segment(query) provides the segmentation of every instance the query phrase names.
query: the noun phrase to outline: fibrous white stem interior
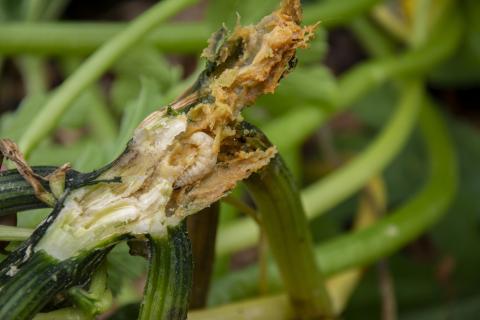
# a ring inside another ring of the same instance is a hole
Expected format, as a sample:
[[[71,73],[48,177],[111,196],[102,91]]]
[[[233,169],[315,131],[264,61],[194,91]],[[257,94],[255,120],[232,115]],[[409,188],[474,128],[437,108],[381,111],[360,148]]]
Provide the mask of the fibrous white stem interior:
[[[167,227],[178,223],[181,218],[174,215],[167,217],[165,209],[170,198],[176,181],[186,182],[192,174],[198,174],[198,170],[206,170],[195,167],[199,152],[205,158],[208,153],[208,146],[212,146],[213,139],[205,133],[193,133],[191,139],[182,139],[182,141],[192,141],[191,146],[183,145],[181,149],[175,147],[178,137],[185,132],[187,125],[186,115],[168,116],[160,111],[152,114],[137,128],[128,149],[110,169],[102,175],[100,179],[121,178],[121,182],[100,183],[75,190],[68,195],[58,216],[37,246],[35,250],[46,250],[50,255],[63,260],[75,255],[84,250],[89,250],[120,235],[129,234],[135,235],[148,234],[161,235],[165,233]],[[182,150],[182,157],[174,156],[174,150]],[[212,168],[217,156],[213,155],[213,163],[206,164]],[[199,143],[203,147],[201,151],[197,147]],[[193,167],[195,172],[191,172]]]

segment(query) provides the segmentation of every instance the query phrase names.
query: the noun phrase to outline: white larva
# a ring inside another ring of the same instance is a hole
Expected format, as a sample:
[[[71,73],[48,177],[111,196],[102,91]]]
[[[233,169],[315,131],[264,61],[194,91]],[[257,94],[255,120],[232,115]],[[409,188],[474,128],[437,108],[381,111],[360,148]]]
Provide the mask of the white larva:
[[[207,134],[203,132],[196,132],[189,137],[189,142],[196,147],[198,151],[194,160],[193,164],[189,166],[181,176],[175,181],[174,187],[177,188],[184,186],[193,182],[201,178],[211,171],[211,170],[215,165],[217,161],[217,153],[215,150],[215,140]]]

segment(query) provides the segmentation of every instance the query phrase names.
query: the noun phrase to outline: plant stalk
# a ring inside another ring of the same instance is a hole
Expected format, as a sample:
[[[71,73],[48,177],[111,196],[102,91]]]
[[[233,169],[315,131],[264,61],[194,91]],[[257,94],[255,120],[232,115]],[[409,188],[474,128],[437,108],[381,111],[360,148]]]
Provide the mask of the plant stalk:
[[[266,234],[270,248],[277,263],[289,296],[297,315],[303,319],[309,319],[332,315],[332,308],[330,298],[325,287],[324,277],[317,265],[314,256],[313,243],[307,219],[300,200],[299,193],[288,170],[280,156],[277,155],[266,167],[245,181],[249,192],[254,199],[261,215],[261,225]]]
[[[181,320],[186,319],[190,291],[192,278],[192,258],[190,241],[186,232],[186,226],[184,222],[182,225],[168,230],[168,237],[156,239],[150,236],[148,242],[150,251],[149,255],[150,263],[144,295],[144,299],[140,308],[139,320],[153,320],[162,319]]]
[[[387,215],[377,223],[367,228],[344,235],[315,248],[317,262],[327,276],[367,265],[389,255],[417,237],[438,220],[446,211],[454,196],[457,186],[457,176],[456,161],[452,144],[442,121],[439,115],[432,106],[432,101],[423,98],[424,103],[420,115],[420,129],[427,148],[428,156],[431,166],[428,180],[421,191],[405,204]],[[192,313],[189,319],[198,320],[218,318],[225,319],[245,320],[250,319],[291,319],[292,311],[284,294],[226,305],[203,311]],[[246,279],[252,279],[252,286],[256,286],[255,278],[258,273],[258,268],[252,268],[236,273],[234,278],[241,282],[242,287],[247,286]],[[271,286],[278,287],[281,280],[271,268],[269,279]],[[225,293],[230,291],[224,282],[222,289]],[[239,285],[233,279],[229,286],[235,287]]]

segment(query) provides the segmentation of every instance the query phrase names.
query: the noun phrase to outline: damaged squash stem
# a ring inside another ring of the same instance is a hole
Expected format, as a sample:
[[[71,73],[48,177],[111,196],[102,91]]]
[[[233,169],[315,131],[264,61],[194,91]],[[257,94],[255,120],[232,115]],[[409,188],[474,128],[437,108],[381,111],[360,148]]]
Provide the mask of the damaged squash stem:
[[[192,258],[190,241],[186,232],[185,222],[180,225],[168,230],[168,237],[160,238],[149,237],[148,242],[150,263],[147,278],[143,301],[140,308],[139,320],[176,319],[186,319],[188,302],[192,278]]]
[[[185,245],[186,237],[179,243],[171,232],[182,225],[185,218],[209,206],[227,194],[240,181],[267,165],[277,152],[274,146],[254,144],[256,132],[242,122],[241,111],[263,94],[273,93],[279,82],[290,70],[297,49],[306,47],[314,32],[315,26],[300,27],[301,15],[299,0],[285,0],[281,7],[255,25],[243,26],[237,25],[231,33],[223,28],[212,36],[202,56],[208,61],[205,70],[194,85],[170,105],[152,113],[139,124],[125,150],[117,159],[97,172],[76,175],[67,164],[44,177],[29,167],[21,153],[13,142],[3,139],[1,153],[15,163],[18,171],[32,187],[36,198],[54,209],[29,238],[0,263],[0,304],[8,306],[0,319],[29,319],[57,294],[72,286],[83,284],[110,248],[118,242],[127,239],[145,240],[153,239],[151,264],[163,266],[161,270],[171,272],[173,267],[167,260],[188,262],[190,254]],[[128,47],[156,25],[153,20],[164,18],[192,1],[183,0],[178,2],[164,1],[145,14],[121,35],[97,52],[64,83],[26,133],[21,141],[24,151],[30,151],[53,127],[70,102]],[[190,282],[189,267],[181,268],[180,278],[175,274],[159,279],[155,273],[150,273],[153,287],[147,286],[146,297],[141,317],[148,320],[166,312],[174,319],[183,319],[187,307]],[[155,296],[166,298],[165,310],[158,310],[148,301]],[[165,261],[157,261],[157,245],[163,248],[163,240],[174,246],[160,255]],[[49,290],[42,292],[32,288],[48,285]],[[179,293],[174,300],[169,300],[172,292]]]
[[[295,186],[292,177],[281,158],[278,154],[266,167],[246,180],[246,185],[260,212],[261,226],[266,234],[269,246],[278,265],[287,292],[298,319],[311,319],[323,316],[332,316],[332,304],[325,285],[324,277],[315,260],[314,248],[308,221],[301,203],[299,191]]]

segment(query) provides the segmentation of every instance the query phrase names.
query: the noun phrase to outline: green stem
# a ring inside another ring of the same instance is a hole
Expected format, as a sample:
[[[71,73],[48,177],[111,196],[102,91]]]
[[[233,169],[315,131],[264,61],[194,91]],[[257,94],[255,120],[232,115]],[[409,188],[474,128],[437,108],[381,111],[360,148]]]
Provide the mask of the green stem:
[[[348,72],[339,79],[338,88],[338,98],[335,104],[337,112],[349,106],[373,88],[391,78],[401,76],[418,76],[422,75],[447,58],[456,48],[461,38],[462,25],[458,15],[453,11],[448,21],[435,31],[432,37],[423,45],[417,48],[407,51],[403,54],[396,56],[391,56],[377,59],[364,63]]]
[[[359,39],[362,45],[366,51],[375,57],[384,57],[388,56],[394,52],[395,44],[391,39],[371,22],[368,18],[364,17],[360,17],[354,20],[353,20],[350,26],[357,39]]]
[[[33,229],[14,227],[15,226],[10,226],[0,225],[0,241],[23,241],[29,237],[33,233]]]
[[[164,21],[187,6],[195,2],[197,0],[169,0],[161,2],[153,7],[133,22],[121,33],[117,35],[105,44],[82,64],[82,66],[57,89],[30,126],[28,128],[20,140],[19,145],[27,158],[33,149],[56,125],[63,114],[71,104],[81,93],[84,90],[96,80],[123,54],[130,48],[140,42],[145,36],[149,32],[160,23]]]
[[[78,55],[91,53],[118,34],[124,31],[128,26],[124,23],[118,23],[104,22],[100,23],[90,22],[49,22],[25,23],[9,22],[0,24],[0,53],[7,55],[13,55],[23,53],[42,55]],[[208,28],[205,24],[196,22],[174,22],[156,28],[145,37],[145,43],[165,52],[182,53],[197,53],[204,47],[210,34]]]
[[[281,272],[283,281],[291,301],[296,311],[296,315],[303,319],[310,319],[322,316],[331,316],[333,312],[331,302],[326,289],[323,275],[317,267],[313,252],[313,244],[307,219],[300,200],[299,193],[288,170],[280,157],[276,156],[263,170],[251,176],[246,182],[248,189],[256,204],[261,214],[262,227],[266,234],[270,248]]]
[[[425,40],[428,35],[429,28],[431,20],[430,18],[430,14],[432,7],[432,0],[419,0],[414,2],[414,16],[412,28],[412,32],[409,39],[410,44],[414,47],[421,45]]]
[[[16,265],[2,266],[2,274],[0,274],[0,283],[1,287],[0,296],[0,318],[5,320],[14,319],[19,320],[26,319],[30,319],[57,294],[69,286],[76,284],[82,283],[87,280],[90,274],[103,259],[105,252],[99,251],[73,259],[62,261],[58,261],[43,251],[37,251],[29,255],[25,252],[25,258],[28,260],[18,267]]]
[[[457,181],[456,161],[450,138],[446,135],[447,130],[444,126],[439,116],[434,110],[431,103],[427,101],[420,114],[420,126],[428,151],[431,164],[429,180],[420,193],[405,205],[392,213],[375,225],[364,230],[341,236],[317,248],[317,256],[322,267],[329,274],[335,273],[350,268],[368,264],[397,250],[417,237],[441,217],[448,207],[456,191]]]
[[[317,261],[327,276],[331,276],[350,269],[364,266],[388,255],[397,250],[420,235],[444,214],[456,191],[457,181],[455,154],[446,130],[439,116],[431,105],[431,101],[424,101],[420,115],[420,129],[427,148],[428,156],[431,164],[429,177],[421,191],[405,204],[387,215],[378,223],[370,227],[341,236],[315,248]],[[230,305],[203,312],[198,319],[207,319],[209,315],[214,315],[220,318],[227,319],[231,316],[234,309],[242,310],[244,315],[252,311],[264,314],[274,309],[285,310],[285,302],[279,301],[275,302],[276,308],[272,305],[276,299],[272,297],[267,300],[257,299],[253,301]],[[220,279],[215,284],[229,297],[223,297],[226,301],[240,298],[244,296],[233,296],[235,292],[234,288],[241,286],[244,292],[250,292],[257,287],[256,279],[259,273],[258,265]],[[271,263],[268,274],[270,287],[281,288],[281,279]],[[281,314],[275,319],[287,319],[288,315]],[[239,316],[233,319],[245,319]]]
[[[449,20],[420,48],[408,51],[402,55],[377,59],[355,68],[344,75],[339,79],[338,96],[335,103],[334,110],[330,116],[345,109],[373,88],[391,78],[405,75],[425,72],[451,54],[458,44],[461,35],[462,25],[456,12],[452,12]],[[219,230],[219,240],[217,244],[217,254],[224,254],[253,245],[258,237],[258,230],[253,222],[249,220],[242,220],[223,227]],[[400,149],[409,133],[403,130],[411,129],[408,125],[397,122],[394,134],[403,133],[395,136],[390,133],[383,140],[388,140],[385,156],[384,155],[368,164],[369,172],[377,172],[384,168]],[[301,193],[306,212],[309,217],[318,216],[336,204],[329,200],[324,203],[315,199],[331,199],[324,194],[311,191],[318,188],[321,192],[325,192],[331,195],[329,186],[320,181]],[[338,201],[346,198],[358,189],[348,187],[349,183],[362,187],[368,178],[359,182],[350,180],[346,187],[350,189],[350,194],[343,192],[337,197]],[[345,176],[340,172],[336,172],[330,181],[337,191],[341,183],[345,183]],[[367,167],[361,157],[349,164],[346,168],[353,170],[357,167],[362,170]],[[385,151],[375,148],[367,153],[369,159],[373,153],[382,155]],[[409,118],[409,115],[397,112],[397,116]],[[319,117],[319,125],[329,117]],[[273,128],[268,129],[273,132],[280,132],[281,128]],[[360,173],[354,176],[363,179],[367,176]],[[411,108],[412,105],[403,104],[404,108]],[[385,142],[381,142],[380,146],[385,146]],[[378,146],[376,143],[371,146]]]
[[[103,263],[95,272],[92,277],[88,291],[87,291],[80,287],[73,287],[68,291],[69,297],[73,300],[74,304],[82,310],[81,314],[87,314],[93,317],[101,314],[109,309],[112,304],[112,294],[107,285],[107,268],[106,263]]]
[[[408,86],[396,112],[380,134],[365,151],[347,165],[306,189],[302,193],[302,200],[307,216],[312,218],[334,206],[362,187],[370,177],[382,170],[401,149],[413,128],[420,101],[420,84],[416,82]],[[224,254],[253,245],[258,237],[258,229],[253,221],[243,220],[226,226],[219,230],[219,240],[217,244],[217,254]]]
[[[154,320],[161,319],[182,320],[186,318],[192,277],[192,259],[190,241],[183,225],[172,229],[168,233],[169,236],[161,239],[149,238],[150,258],[150,263],[144,295],[144,299],[140,308],[139,320]]]
[[[0,216],[6,215],[20,211],[46,207],[46,204],[39,200],[36,196],[34,190],[31,185],[15,168],[11,170],[5,171],[0,173]],[[55,167],[37,167],[33,169],[35,173],[40,175],[45,176],[51,173],[55,170]],[[44,187],[49,190],[48,184],[44,184]]]
[[[352,194],[361,189],[370,178],[381,171],[402,149],[413,130],[416,119],[421,103],[421,84],[418,80],[408,83],[400,100],[398,109],[383,131],[373,143],[355,159],[304,190],[302,195],[305,206],[310,218],[317,216],[310,213],[325,212],[332,208],[338,203],[348,198]]]
[[[35,56],[27,55],[29,56],[21,56],[17,59],[20,69],[26,90],[28,96],[45,94],[47,90],[46,70],[44,65],[44,61],[40,58]]]
[[[44,54],[85,54],[93,51],[125,28],[125,23],[83,23],[67,22],[45,23],[13,23],[0,23],[0,53],[9,55],[21,53]],[[179,53],[185,53],[198,52],[204,47],[209,36],[209,30],[207,25],[202,23],[175,23],[160,27],[154,31],[146,38],[147,42],[164,51]],[[335,26],[349,20],[352,17],[363,13],[379,0],[338,1],[331,0],[322,3],[308,6],[305,11],[305,23],[314,23],[320,20],[326,27]]]

